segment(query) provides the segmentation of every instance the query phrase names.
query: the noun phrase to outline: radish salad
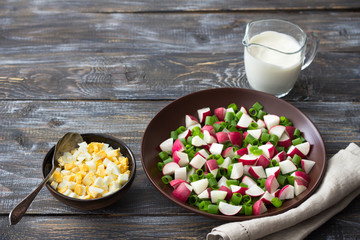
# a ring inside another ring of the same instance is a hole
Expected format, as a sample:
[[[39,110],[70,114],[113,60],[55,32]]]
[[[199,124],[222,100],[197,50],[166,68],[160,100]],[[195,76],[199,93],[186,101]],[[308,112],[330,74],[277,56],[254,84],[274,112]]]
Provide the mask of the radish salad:
[[[220,107],[212,110],[208,107],[197,110],[198,116],[186,115],[184,125],[179,127],[170,133],[170,137],[161,143],[159,156],[160,160],[157,165],[163,175],[162,180],[165,184],[169,184],[174,188],[173,195],[181,201],[197,207],[201,210],[214,214],[235,215],[257,215],[267,212],[269,207],[281,207],[284,201],[291,199],[301,194],[307,189],[310,179],[308,175],[316,161],[307,159],[311,146],[309,142],[304,138],[300,130],[296,128],[288,118],[265,112],[263,106],[257,102],[250,108],[240,107],[233,103],[226,108]]]

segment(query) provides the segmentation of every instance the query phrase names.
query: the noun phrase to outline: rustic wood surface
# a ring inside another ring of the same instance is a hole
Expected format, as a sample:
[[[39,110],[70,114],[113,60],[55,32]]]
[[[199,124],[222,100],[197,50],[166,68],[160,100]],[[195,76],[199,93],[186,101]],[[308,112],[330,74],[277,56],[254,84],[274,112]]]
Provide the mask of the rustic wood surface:
[[[360,1],[325,1],[198,1],[163,1],[101,1],[97,0],[81,1],[5,1],[0,1],[0,208],[0,239],[108,239],[112,238],[135,239],[204,239],[209,230],[225,222],[196,215],[181,208],[166,199],[151,185],[141,166],[140,148],[142,135],[148,123],[156,113],[173,100],[192,92],[210,88],[233,87],[247,87],[243,61],[243,49],[241,42],[247,21],[264,18],[279,18],[289,20],[299,25],[307,32],[315,32],[321,39],[319,52],[311,66],[303,71],[293,90],[285,99],[308,115],[322,134],[327,150],[328,159],[351,142],[360,143]],[[135,153],[137,161],[137,175],[134,183],[128,194],[113,206],[93,211],[82,211],[67,206],[54,199],[45,188],[41,191],[20,223],[14,226],[8,226],[8,214],[14,206],[41,182],[41,163],[46,153],[64,133],[69,131],[106,133],[124,140]],[[349,206],[312,233],[306,239],[360,239],[360,195]]]

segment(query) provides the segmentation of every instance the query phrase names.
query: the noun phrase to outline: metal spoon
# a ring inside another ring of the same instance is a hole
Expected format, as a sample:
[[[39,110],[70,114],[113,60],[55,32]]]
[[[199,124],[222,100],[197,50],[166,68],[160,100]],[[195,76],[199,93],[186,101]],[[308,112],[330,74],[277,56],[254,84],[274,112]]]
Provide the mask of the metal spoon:
[[[39,186],[35,189],[26,197],[10,212],[9,217],[9,221],[10,225],[15,225],[20,221],[30,205],[39,192],[53,174],[55,170],[58,165],[58,159],[63,153],[68,152],[78,147],[78,143],[83,142],[83,139],[80,134],[68,132],[56,143],[55,149],[52,160],[52,166],[51,170],[46,177]]]

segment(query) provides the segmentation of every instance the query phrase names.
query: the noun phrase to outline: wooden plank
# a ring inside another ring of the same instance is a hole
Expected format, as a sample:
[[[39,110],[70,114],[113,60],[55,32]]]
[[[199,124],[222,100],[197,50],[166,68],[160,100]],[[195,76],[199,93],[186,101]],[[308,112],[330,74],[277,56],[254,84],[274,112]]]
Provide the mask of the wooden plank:
[[[138,173],[134,184],[128,195],[113,207],[100,210],[101,213],[132,214],[139,214],[149,208],[160,214],[167,212],[174,214],[185,211],[163,197],[151,185],[142,169],[140,151],[142,134],[152,117],[170,101],[84,101],[0,101],[0,127],[0,134],[1,138],[0,145],[0,207],[0,214],[8,213],[15,205],[41,182],[41,168],[42,160],[46,153],[65,132],[74,131],[82,133],[91,132],[106,133],[124,140],[134,152],[136,156]],[[360,136],[359,131],[360,127],[360,103],[350,102],[337,103],[309,102],[292,102],[292,104],[300,109],[315,123],[323,137],[329,157],[352,142],[360,144]],[[44,188],[29,210],[29,214],[82,214],[83,212],[68,207],[58,202]],[[143,197],[147,199],[144,204]]]
[[[19,224],[11,227],[3,227],[0,236],[1,239],[42,239],[45,235],[47,239],[53,239],[58,237],[76,239],[82,238],[87,239],[97,239],[101,238],[112,239],[173,239],[205,239],[206,234],[213,228],[227,222],[212,219],[192,214],[153,214],[152,209],[145,209],[142,215],[130,216],[120,216],[116,214],[80,215],[74,216],[58,215],[60,216],[45,215],[25,216]],[[359,210],[360,196],[346,208],[308,236],[306,240],[315,239],[319,240],[344,238],[349,239],[356,239],[360,236],[359,219]],[[8,221],[7,216],[0,216],[0,226],[6,226]]]
[[[18,1],[20,0],[5,4],[6,3],[0,4],[0,10],[11,11],[22,11],[27,12],[31,10],[42,11],[58,11],[65,12],[69,11],[80,12],[105,12],[109,13],[118,12],[174,12],[215,11],[224,11],[275,10],[307,10],[311,9],[326,10],[332,9],[333,10],[356,9],[360,8],[360,2],[348,0],[344,1],[338,0],[328,0],[308,1],[295,0],[290,2],[286,2],[279,0],[271,1],[271,2],[264,0],[257,1],[243,0],[238,1],[234,0],[216,1],[208,1],[194,0],[188,1],[182,0],[168,1],[164,0],[150,1],[143,0],[131,1],[122,1],[110,0],[102,1],[90,0],[85,4],[81,1],[54,1],[43,3],[35,0],[23,1]]]

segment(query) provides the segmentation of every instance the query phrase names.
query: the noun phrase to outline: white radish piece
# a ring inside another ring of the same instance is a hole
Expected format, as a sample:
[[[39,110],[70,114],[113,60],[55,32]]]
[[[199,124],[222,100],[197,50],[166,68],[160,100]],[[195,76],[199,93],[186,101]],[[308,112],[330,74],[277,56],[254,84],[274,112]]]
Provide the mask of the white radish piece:
[[[216,177],[219,167],[216,159],[209,159],[211,160],[207,160],[205,164],[207,168],[210,172],[212,174]]]
[[[276,160],[278,162],[284,161],[287,157],[287,153],[286,155],[285,151],[282,151],[280,152],[273,157],[273,160]]]
[[[209,158],[209,154],[208,153],[205,149],[202,149],[198,151],[195,155],[196,155],[200,154],[203,158],[208,159]]]
[[[295,154],[300,156],[301,158],[305,158],[306,156],[298,149],[294,146],[293,145],[291,146],[290,147],[287,152],[287,155],[291,157],[292,158],[293,158]]]
[[[255,179],[266,178],[266,175],[264,170],[262,166],[251,166],[248,171]]]
[[[231,142],[233,146],[237,147],[241,147],[243,142],[243,138],[241,133],[239,132],[229,132],[228,134]]]
[[[218,107],[220,108],[216,108],[214,111],[214,113],[217,117],[219,121],[224,121],[224,120],[226,113],[226,109],[223,107]]]
[[[294,147],[296,148],[305,156],[309,154],[310,150],[310,144],[309,142],[306,142],[299,144]]]
[[[219,205],[219,211],[223,214],[228,216],[232,216],[237,214],[241,211],[242,207],[243,206],[237,205],[233,205],[228,203],[222,202],[220,202]]]
[[[306,159],[302,159],[301,161],[301,165],[305,172],[305,173],[309,174],[311,170],[315,164],[315,161],[310,160]]]
[[[193,189],[196,194],[200,194],[201,193],[206,189],[207,189],[209,183],[207,178],[203,178],[205,179],[201,179],[190,183],[193,188]]]
[[[266,180],[265,185],[265,189],[270,193],[274,193],[279,187],[280,186],[275,175],[273,175],[269,176]]]
[[[187,129],[185,131],[178,135],[179,140],[180,139],[184,138],[187,139],[190,135],[191,137],[192,132],[191,134],[191,130]]]
[[[248,190],[248,188],[246,187],[244,187],[236,185],[231,185],[230,187],[232,192],[235,193],[240,193],[241,195],[245,195],[246,190]]]
[[[201,193],[198,195],[199,199],[210,199],[210,196],[211,188],[208,188],[206,189]]]
[[[218,187],[224,186],[228,186],[227,185],[226,181],[229,180],[224,176],[223,176],[219,179],[218,183]]]
[[[292,144],[292,142],[290,138],[287,134],[284,134],[279,138],[278,145],[279,146],[286,148],[289,148]]]
[[[276,125],[272,127],[269,130],[269,134],[271,134],[275,135],[279,137],[279,139],[281,138],[285,131],[286,127],[281,125]]]
[[[197,118],[191,115],[186,115],[185,118],[185,124],[186,128],[190,128],[188,127],[193,126],[199,124],[199,122]]]
[[[224,158],[228,157],[233,158],[231,157],[235,156],[235,151],[234,153],[233,147],[229,146],[231,147],[226,148],[222,153],[222,155]]]
[[[186,166],[189,162],[189,158],[187,153],[178,151],[173,153],[173,158],[174,162],[178,163],[180,167],[182,167]]]
[[[205,107],[207,108],[204,108],[197,110],[199,118],[199,122],[202,123],[204,123],[206,118],[206,117],[211,115],[211,112],[209,107]]]
[[[308,183],[301,179],[295,179],[294,184],[294,188],[295,196],[298,196],[299,195],[307,189],[308,185]]]
[[[257,166],[261,166],[265,169],[270,163],[271,161],[263,155],[260,155],[256,163]]]
[[[247,133],[254,137],[256,139],[260,139],[262,132],[262,130],[260,129],[256,129],[254,130],[247,130]]]
[[[216,155],[220,155],[222,153],[223,147],[225,145],[217,143],[213,143],[213,145],[212,143],[209,150],[211,154]]]
[[[159,147],[160,147],[161,150],[167,152],[167,153],[171,153],[172,151],[174,141],[173,138],[168,138],[168,139],[162,142]]]
[[[277,167],[266,168],[265,170],[267,178],[272,175],[276,176],[274,177],[278,177],[278,176],[280,173],[280,167],[276,166]]]
[[[199,169],[200,168],[205,164],[206,160],[205,158],[204,158],[200,155],[196,155],[190,162],[189,164],[195,169]]]
[[[223,132],[218,132],[217,131],[216,136],[218,143],[222,144],[226,143],[230,141],[230,139],[227,133],[222,131]]]
[[[203,132],[204,136],[203,140],[208,144],[217,143],[217,140],[215,136],[213,135],[208,131],[205,131]]]
[[[310,181],[310,177],[304,172],[300,171],[296,171],[292,173],[291,176],[292,176],[296,179],[301,179],[306,182],[309,183]]]
[[[244,155],[239,158],[239,162],[243,163],[243,165],[254,165],[256,162],[258,158],[257,156],[253,155],[246,154]]]
[[[295,164],[290,160],[285,160],[281,162],[279,162],[280,169],[282,174],[286,174],[297,170],[297,168]]]
[[[257,185],[257,183],[251,178],[247,176],[244,176],[242,180],[242,183],[246,184],[248,187],[249,188],[250,188]]]
[[[180,183],[179,186],[174,189],[173,194],[176,198],[183,202],[186,202],[192,191],[192,187],[188,184],[184,182],[182,183]]]
[[[232,197],[233,193],[230,189],[229,187],[222,185],[219,189],[219,190],[224,191],[228,192],[227,193],[226,197],[225,198],[226,201],[230,201],[231,197]]]
[[[264,190],[258,186],[256,185],[253,186],[249,188],[249,189],[245,191],[246,194],[252,197],[258,197],[263,195],[264,194]]]
[[[183,151],[185,150],[185,146],[184,145],[180,140],[181,139],[176,139],[173,145],[172,150],[173,153],[177,151]]]
[[[294,197],[294,187],[291,185],[285,185],[280,191],[278,197],[281,200],[289,199],[293,199]]]
[[[174,188],[178,187],[181,183],[185,182],[187,182],[181,179],[175,179],[170,181],[170,185]]]
[[[186,167],[183,167],[175,169],[174,175],[174,179],[180,179],[186,181],[187,176],[187,172]]]
[[[275,197],[267,191],[265,191],[264,195],[259,199],[261,200],[266,204],[270,205],[271,204],[271,200]]]
[[[180,168],[179,164],[178,164],[174,162],[170,162],[166,164],[165,164],[162,171],[163,175],[170,175],[174,174],[175,170],[179,168]]]
[[[246,114],[242,114],[242,115],[239,120],[237,124],[237,127],[245,129],[248,128],[251,123],[252,122],[254,121],[253,118]]]
[[[221,167],[227,169],[228,169],[228,167],[231,163],[231,158],[230,157],[226,157],[224,160],[224,162],[218,167]]]
[[[280,117],[276,115],[272,114],[267,114],[266,116],[265,114],[263,118],[267,129],[270,130],[273,126],[278,125],[279,125],[280,121]]]
[[[227,192],[226,191],[218,190],[212,190],[210,194],[212,204],[213,203],[217,203],[218,200],[224,200],[227,194]]]
[[[192,139],[192,145],[196,147],[206,146],[207,145],[206,141],[205,141],[199,136],[194,136]]]
[[[256,201],[253,206],[253,215],[259,215],[264,213],[267,212],[267,209],[265,205],[261,199],[257,201]]]
[[[243,175],[243,164],[241,163],[236,163],[234,164],[233,165],[233,166],[230,176],[231,179],[240,179]]]

